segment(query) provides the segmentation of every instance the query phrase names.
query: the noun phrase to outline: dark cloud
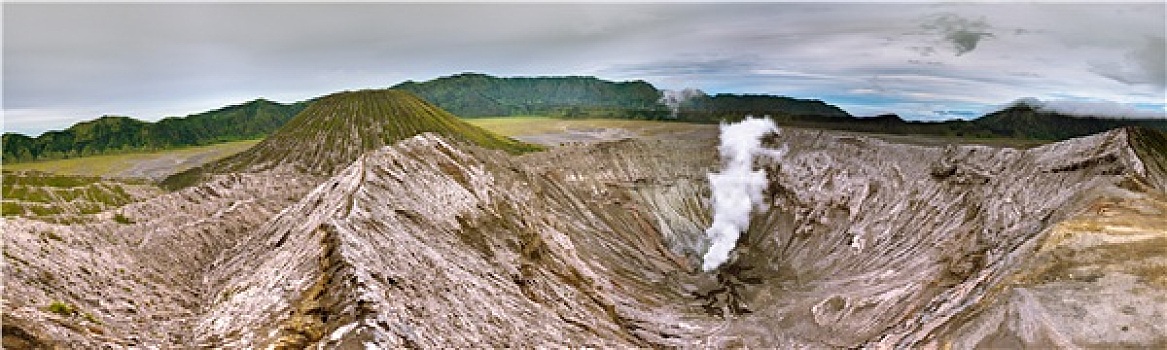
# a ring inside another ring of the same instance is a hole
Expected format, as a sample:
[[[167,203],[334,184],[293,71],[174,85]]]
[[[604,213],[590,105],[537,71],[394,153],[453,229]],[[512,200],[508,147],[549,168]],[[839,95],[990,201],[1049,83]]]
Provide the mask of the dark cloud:
[[[942,35],[944,39],[951,44],[957,56],[970,52],[977,48],[978,43],[984,39],[995,36],[990,31],[991,27],[983,18],[974,20],[962,17],[956,14],[950,13],[944,13],[936,16],[930,21],[920,26],[926,30],[932,31]]]
[[[914,47],[909,47],[909,49],[916,52],[922,56],[931,56],[937,52],[935,48],[930,46],[912,46]]]
[[[982,32],[973,32],[962,30],[957,30],[947,35],[946,38],[954,43],[957,51],[956,54],[958,56],[971,51],[975,49],[979,41],[986,36],[991,36],[991,34]]]

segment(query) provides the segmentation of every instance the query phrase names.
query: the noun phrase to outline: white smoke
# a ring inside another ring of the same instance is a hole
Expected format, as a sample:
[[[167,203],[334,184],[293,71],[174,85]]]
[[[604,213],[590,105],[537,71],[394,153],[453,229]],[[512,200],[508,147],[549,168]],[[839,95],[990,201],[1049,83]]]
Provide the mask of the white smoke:
[[[662,96],[659,102],[669,107],[671,113],[669,117],[676,119],[679,111],[680,105],[685,102],[693,98],[703,96],[707,96],[703,91],[693,88],[687,88],[680,90],[662,90]]]
[[[767,183],[765,170],[752,170],[753,159],[755,155],[765,155],[773,157],[781,157],[785,152],[785,147],[778,151],[762,149],[760,137],[768,133],[776,133],[780,132],[771,119],[746,117],[743,121],[733,124],[721,124],[719,151],[723,167],[721,173],[708,173],[713,197],[713,224],[705,231],[712,244],[703,259],[703,270],[707,272],[716,269],[727,261],[731,250],[735,247],[741,233],[748,228],[752,210],[756,207],[763,209],[762,193]]]
[[[1072,116],[1117,119],[1167,119],[1167,110],[1162,109],[1156,110],[1138,108],[1132,105],[1109,101],[1041,100],[1034,98],[1023,98],[1015,101],[1010,105],[1027,105],[1042,111],[1055,112]]]

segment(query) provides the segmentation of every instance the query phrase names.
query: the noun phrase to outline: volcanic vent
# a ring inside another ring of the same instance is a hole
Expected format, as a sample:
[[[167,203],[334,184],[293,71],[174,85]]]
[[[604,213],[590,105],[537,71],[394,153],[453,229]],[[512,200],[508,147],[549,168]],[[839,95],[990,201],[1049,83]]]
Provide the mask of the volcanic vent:
[[[413,114],[323,113],[328,110],[369,110],[361,101],[382,101],[399,93],[383,90],[351,93],[308,110],[253,151],[203,169],[209,181],[119,210],[135,223],[71,226],[10,219],[7,253],[25,262],[6,265],[5,334],[19,334],[23,341],[72,347],[119,346],[299,347],[664,346],[858,347],[893,346],[1161,346],[1164,342],[1165,214],[1162,133],[1142,130],[1119,130],[1026,150],[977,146],[930,147],[900,144],[844,133],[790,129],[763,138],[762,148],[788,151],[781,157],[756,157],[752,167],[765,170],[764,210],[756,211],[725,265],[710,273],[701,272],[701,257],[710,243],[703,233],[711,225],[708,174],[718,170],[716,138],[675,141],[632,140],[569,146],[520,155],[480,147],[523,147],[496,136],[456,128],[386,137],[369,130],[416,121]],[[99,322],[41,311],[52,300],[62,300]],[[44,239],[47,230],[61,239]]]

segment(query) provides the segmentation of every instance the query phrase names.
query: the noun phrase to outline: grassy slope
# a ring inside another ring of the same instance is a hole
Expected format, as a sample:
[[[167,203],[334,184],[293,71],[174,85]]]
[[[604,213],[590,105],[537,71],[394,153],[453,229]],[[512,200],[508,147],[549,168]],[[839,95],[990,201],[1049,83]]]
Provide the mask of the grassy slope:
[[[205,162],[223,158],[247,149],[257,144],[261,140],[246,140],[229,142],[205,146],[201,146],[150,152],[142,152],[93,156],[56,160],[7,164],[3,164],[3,170],[20,171],[39,171],[65,175],[95,176],[102,177],[116,176],[142,162],[151,161],[156,161],[168,158],[175,159],[178,166],[178,160],[201,156],[205,156]],[[175,168],[174,171],[186,170],[181,168]]]
[[[709,125],[701,123],[675,122],[642,120],[593,118],[589,119],[568,119],[555,116],[535,115],[500,117],[489,117],[466,119],[468,123],[481,127],[495,133],[510,137],[520,137],[593,128],[622,128],[649,137],[687,131]],[[969,144],[978,144],[997,147],[1030,148],[1051,142],[1049,141],[1002,137],[984,138],[932,135],[902,135],[856,132],[856,134],[871,136],[894,142],[934,146],[941,146],[954,143]]]
[[[15,172],[11,171],[4,171],[2,189],[2,216],[20,215],[58,223],[84,222],[88,219],[83,216],[101,212],[162,193],[157,187],[143,183],[137,183],[103,179],[97,176],[61,175],[32,171]]]

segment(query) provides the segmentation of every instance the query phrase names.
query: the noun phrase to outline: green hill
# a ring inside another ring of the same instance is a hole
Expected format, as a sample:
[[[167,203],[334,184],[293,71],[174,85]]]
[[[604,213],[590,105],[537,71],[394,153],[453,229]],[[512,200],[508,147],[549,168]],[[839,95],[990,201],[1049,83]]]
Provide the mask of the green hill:
[[[188,146],[203,145],[225,141],[264,137],[281,126],[306,107],[308,102],[285,104],[261,99],[180,118],[172,117],[152,123],[121,116],[106,116],[90,121],[80,122],[64,130],[47,132],[36,138],[10,132],[3,135],[3,163],[67,158],[132,151],[167,149]]]
[[[363,153],[424,132],[433,132],[454,139],[472,143],[484,147],[516,153],[538,150],[538,146],[522,143],[490,132],[470,124],[406,91],[389,89],[341,92],[322,97],[262,142],[248,150],[227,158],[171,176],[163,181],[163,186],[171,189],[184,187],[199,181],[204,174],[244,171],[261,171],[287,165],[299,171],[320,175],[329,175],[353,162]]]

